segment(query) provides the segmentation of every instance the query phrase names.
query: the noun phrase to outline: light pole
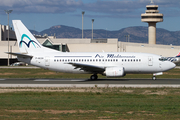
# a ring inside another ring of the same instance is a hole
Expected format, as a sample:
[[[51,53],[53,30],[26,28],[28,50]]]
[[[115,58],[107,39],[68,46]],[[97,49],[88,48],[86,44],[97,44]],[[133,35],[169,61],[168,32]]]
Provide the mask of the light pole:
[[[126,39],[126,42],[129,42],[129,39],[130,35],[125,35]]]
[[[127,41],[127,35],[123,35],[126,37],[126,43]]]
[[[92,19],[92,40],[93,38],[93,25],[94,19]]]
[[[126,36],[128,37],[128,43],[129,41],[130,35]]]
[[[85,13],[85,11],[82,11],[82,40],[83,38],[83,17]]]
[[[9,13],[10,13],[14,10],[4,10],[8,16],[8,53],[9,51]],[[8,55],[8,67],[9,65],[9,53]]]

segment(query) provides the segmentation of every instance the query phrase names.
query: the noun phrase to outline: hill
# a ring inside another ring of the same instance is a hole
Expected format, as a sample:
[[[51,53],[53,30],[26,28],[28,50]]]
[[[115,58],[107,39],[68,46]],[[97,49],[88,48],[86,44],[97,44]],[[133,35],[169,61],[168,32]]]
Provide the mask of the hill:
[[[140,43],[148,43],[148,27],[136,26],[134,27],[130,27],[115,31],[111,31],[100,29],[94,29],[93,32],[94,39],[101,38],[118,38],[119,41],[126,41],[126,35],[130,35],[129,41],[131,42]],[[58,26],[53,26],[40,32],[34,31],[30,31],[33,33],[42,35],[47,34],[50,36],[55,34],[57,38],[82,38],[82,33],[81,29],[78,28],[61,25],[56,25]],[[167,45],[171,44],[176,45],[180,45],[180,41],[179,43],[180,37],[180,31],[169,31],[164,29],[158,28],[157,29],[156,33],[157,39],[157,44],[163,44]],[[91,38],[92,34],[92,33],[91,29],[87,29],[85,30],[84,31],[84,38]]]

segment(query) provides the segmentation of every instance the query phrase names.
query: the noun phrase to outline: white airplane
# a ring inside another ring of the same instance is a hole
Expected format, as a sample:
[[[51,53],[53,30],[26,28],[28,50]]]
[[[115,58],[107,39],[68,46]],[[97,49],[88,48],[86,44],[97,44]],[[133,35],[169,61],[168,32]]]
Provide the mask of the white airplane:
[[[18,60],[29,64],[54,71],[72,73],[87,73],[92,74],[90,78],[90,79],[95,80],[98,78],[97,74],[101,74],[106,76],[109,77],[122,77],[130,73],[138,74],[141,73],[149,73],[153,74],[153,79],[155,80],[156,79],[155,75],[162,75],[162,72],[167,71],[174,68],[176,65],[173,63],[169,61],[164,61],[164,58],[158,55],[143,53],[114,52],[104,53],[106,52],[99,53],[95,52],[93,53],[89,53],[83,52],[85,53],[62,52],[48,48],[45,47],[40,44],[37,40],[24,25],[20,20],[13,20],[13,24],[19,48],[21,53],[14,53],[10,52],[7,54],[11,54],[17,56]]]

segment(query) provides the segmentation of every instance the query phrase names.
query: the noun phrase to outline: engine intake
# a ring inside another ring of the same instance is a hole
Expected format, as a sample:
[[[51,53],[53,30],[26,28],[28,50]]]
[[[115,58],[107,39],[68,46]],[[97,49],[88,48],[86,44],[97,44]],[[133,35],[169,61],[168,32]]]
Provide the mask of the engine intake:
[[[108,67],[110,68],[106,68],[104,74],[108,77],[120,77],[125,76],[124,68],[122,67]]]

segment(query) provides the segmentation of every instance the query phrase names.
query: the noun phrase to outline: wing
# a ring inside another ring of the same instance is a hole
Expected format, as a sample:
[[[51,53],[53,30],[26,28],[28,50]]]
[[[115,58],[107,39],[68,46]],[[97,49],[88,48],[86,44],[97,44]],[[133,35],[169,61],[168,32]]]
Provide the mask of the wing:
[[[19,53],[5,52],[8,54],[9,54],[19,57],[24,57],[22,58],[28,57],[32,58],[33,56],[25,54]]]
[[[82,70],[93,73],[100,73],[100,74],[104,72],[106,70],[104,69],[106,68],[97,66],[85,64],[75,63],[67,63],[73,65],[75,68],[74,69],[80,68]]]

